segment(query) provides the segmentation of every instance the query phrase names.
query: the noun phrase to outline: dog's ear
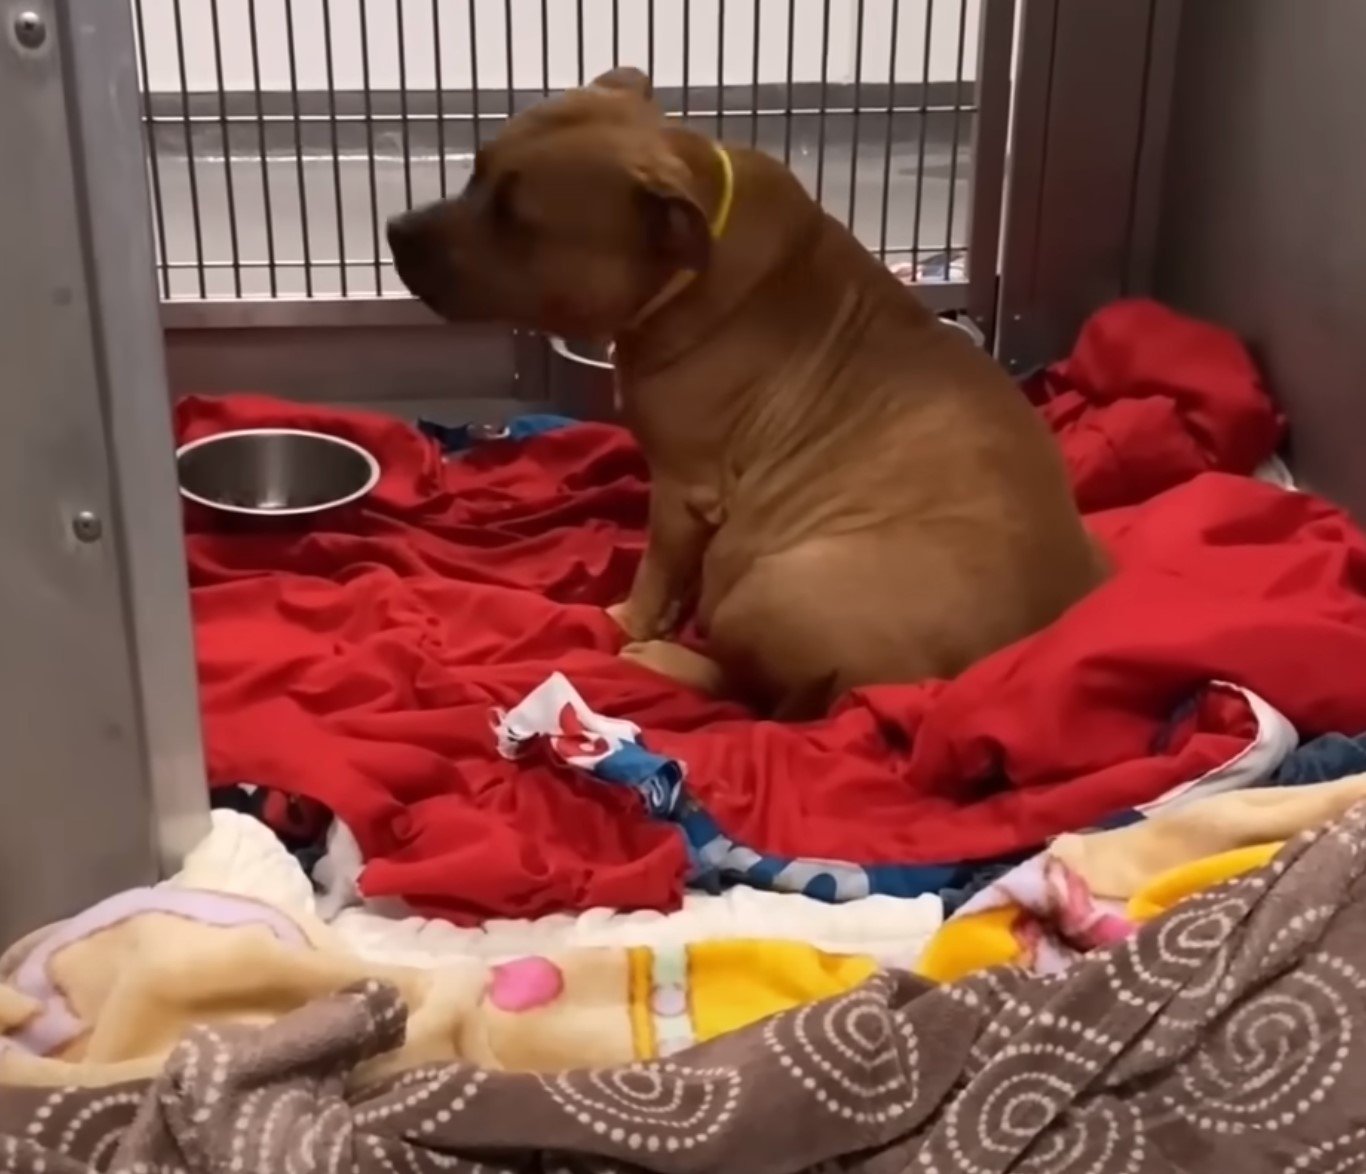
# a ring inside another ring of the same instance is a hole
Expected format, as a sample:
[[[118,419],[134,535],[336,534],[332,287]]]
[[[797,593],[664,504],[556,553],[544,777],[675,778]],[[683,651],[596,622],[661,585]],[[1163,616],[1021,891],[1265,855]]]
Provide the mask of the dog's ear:
[[[609,70],[593,80],[591,84],[593,88],[631,94],[647,102],[652,99],[653,93],[651,79],[642,71],[633,67],[622,66]]]
[[[636,164],[635,175],[648,240],[655,257],[672,267],[701,271],[709,262],[713,243],[709,218],[698,198],[691,173],[678,152],[671,148],[666,135],[652,142],[650,151]]]
[[[640,193],[648,240],[657,257],[673,268],[702,271],[710,259],[712,243],[711,231],[707,216],[694,197],[681,189],[670,185],[647,181],[642,183]]]

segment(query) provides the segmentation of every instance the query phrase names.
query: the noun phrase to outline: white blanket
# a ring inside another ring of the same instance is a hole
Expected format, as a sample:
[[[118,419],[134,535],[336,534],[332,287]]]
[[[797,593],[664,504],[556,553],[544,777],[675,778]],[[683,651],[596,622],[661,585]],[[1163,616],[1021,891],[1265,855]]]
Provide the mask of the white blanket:
[[[497,959],[583,946],[663,946],[718,939],[759,938],[802,941],[834,953],[860,953],[885,958],[916,957],[943,920],[940,900],[930,896],[911,900],[877,896],[831,905],[803,896],[735,888],[719,896],[688,894],[681,910],[668,914],[597,909],[574,915],[552,915],[532,920],[492,920],[477,928],[460,928],[440,920],[387,916],[362,906],[346,907],[329,919],[333,928],[359,955],[391,964],[434,967],[461,955]],[[304,871],[269,829],[255,820],[237,812],[214,810],[212,832],[191,855],[181,873],[167,884],[208,888],[259,899],[289,911],[324,914]]]

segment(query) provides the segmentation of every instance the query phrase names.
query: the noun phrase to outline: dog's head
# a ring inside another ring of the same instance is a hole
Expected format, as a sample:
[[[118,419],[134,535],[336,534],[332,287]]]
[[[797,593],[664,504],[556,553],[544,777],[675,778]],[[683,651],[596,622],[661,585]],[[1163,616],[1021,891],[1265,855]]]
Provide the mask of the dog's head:
[[[645,74],[624,68],[607,73],[586,87],[544,102],[512,118],[498,138],[478,152],[472,177],[460,195],[393,217],[387,230],[396,270],[407,287],[437,313],[452,321],[501,321],[572,336],[609,337],[625,326],[677,271],[705,268],[711,245],[710,227],[691,172],[675,150]]]

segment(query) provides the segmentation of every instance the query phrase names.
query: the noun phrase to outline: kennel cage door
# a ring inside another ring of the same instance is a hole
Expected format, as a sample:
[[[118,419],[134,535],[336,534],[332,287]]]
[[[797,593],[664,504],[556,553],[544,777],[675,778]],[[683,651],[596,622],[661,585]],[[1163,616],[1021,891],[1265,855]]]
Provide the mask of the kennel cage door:
[[[0,785],[0,941],[72,912],[114,890],[155,880],[208,828],[188,598],[138,122],[134,49],[128,6],[99,0],[32,0],[5,8],[0,36],[0,140],[13,161],[0,191],[0,345],[7,357],[1,440],[7,492],[0,496],[0,535],[8,561],[0,583],[0,642],[7,698],[0,710],[0,742],[6,750],[6,778]]]
[[[447,420],[550,407],[597,416],[611,413],[603,377],[562,358],[543,341],[449,330],[408,302],[391,264],[382,225],[395,212],[462,189],[478,152],[516,112],[621,63],[646,67],[666,117],[739,147],[756,147],[786,162],[819,202],[877,256],[900,271],[933,310],[968,315],[992,337],[1017,0],[647,0],[625,3],[400,0],[384,4],[343,0],[233,6],[222,0],[130,0],[137,24],[143,122],[172,380],[183,391],[247,386],[299,399],[358,402],[402,413],[415,401]]]

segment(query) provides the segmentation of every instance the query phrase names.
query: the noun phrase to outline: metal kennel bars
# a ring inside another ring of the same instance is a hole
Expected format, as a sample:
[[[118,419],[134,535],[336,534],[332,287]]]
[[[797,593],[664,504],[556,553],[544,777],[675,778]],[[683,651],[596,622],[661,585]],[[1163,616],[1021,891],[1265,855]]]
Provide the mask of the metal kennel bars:
[[[1140,280],[1149,265],[1180,0],[636,0],[127,0],[133,15],[158,274],[172,388],[214,391],[251,385],[303,398],[372,403],[403,412],[457,399],[466,415],[503,414],[508,399],[539,404],[553,385],[557,361],[539,338],[489,330],[438,331],[423,309],[405,298],[388,265],[381,224],[389,213],[459,188],[476,148],[517,109],[622,61],[649,69],[668,114],[734,141],[754,143],[788,160],[814,193],[888,263],[905,265],[932,307],[968,313],[1017,370],[1048,356],[1097,298]]]
[[[983,0],[959,26],[960,0],[934,0],[945,13],[947,92],[937,78],[932,33],[930,88],[872,71],[891,60],[909,22],[930,20],[928,0],[900,0],[897,37],[891,36],[889,0],[811,5],[814,57],[796,33],[791,101],[787,96],[786,0],[762,0],[759,38],[715,36],[754,12],[752,0],[657,2],[653,38],[640,39],[652,8],[642,0],[461,0],[366,0],[367,9],[308,0],[20,0],[0,0],[0,461],[6,492],[0,496],[0,667],[6,694],[0,709],[0,940],[171,869],[205,828],[205,790],[168,393],[255,389],[306,399],[361,402],[463,418],[539,402],[549,361],[541,340],[443,327],[402,296],[374,297],[376,215],[407,200],[456,183],[475,134],[491,131],[508,108],[651,45],[664,101],[681,116],[784,151],[831,205],[880,249],[887,132],[892,131],[888,250],[920,241],[923,263],[945,244],[966,248],[967,284],[936,269],[920,289],[996,320],[998,352],[1023,367],[1065,349],[1082,315],[1117,293],[1148,288],[1181,0]],[[473,28],[479,62],[449,51],[421,66],[419,9],[449,48]],[[346,297],[328,236],[358,206],[357,230],[344,229]],[[954,215],[930,213],[934,159],[945,204],[954,191]],[[548,40],[516,38],[544,10],[555,31]],[[606,27],[606,39],[577,38],[581,7],[584,30]],[[332,43],[333,53],[311,58],[303,46]],[[396,39],[396,11],[412,36]]]
[[[965,311],[989,332],[994,313],[1016,0],[410,0],[129,0],[134,19],[159,288],[170,328],[344,326],[422,327],[430,317],[407,299],[390,265],[382,224],[395,211],[458,190],[470,173],[474,152],[517,110],[619,63],[650,71],[667,115],[724,139],[758,146],[786,160],[813,194],[875,252],[916,281],[937,309]],[[471,331],[465,370],[494,398],[509,388],[535,399],[548,361],[538,341]],[[404,399],[443,393],[413,370]]]
[[[390,271],[381,225],[392,212],[459,188],[468,176],[474,153],[517,109],[619,63],[636,64],[654,74],[668,114],[715,135],[764,147],[791,164],[816,196],[882,257],[909,263],[923,278],[948,285],[939,300],[988,315],[999,225],[999,163],[1004,154],[1014,0],[748,0],[326,0],[133,0],[161,289],[167,300],[305,297],[376,297],[403,292]],[[987,183],[969,182],[981,166]]]

